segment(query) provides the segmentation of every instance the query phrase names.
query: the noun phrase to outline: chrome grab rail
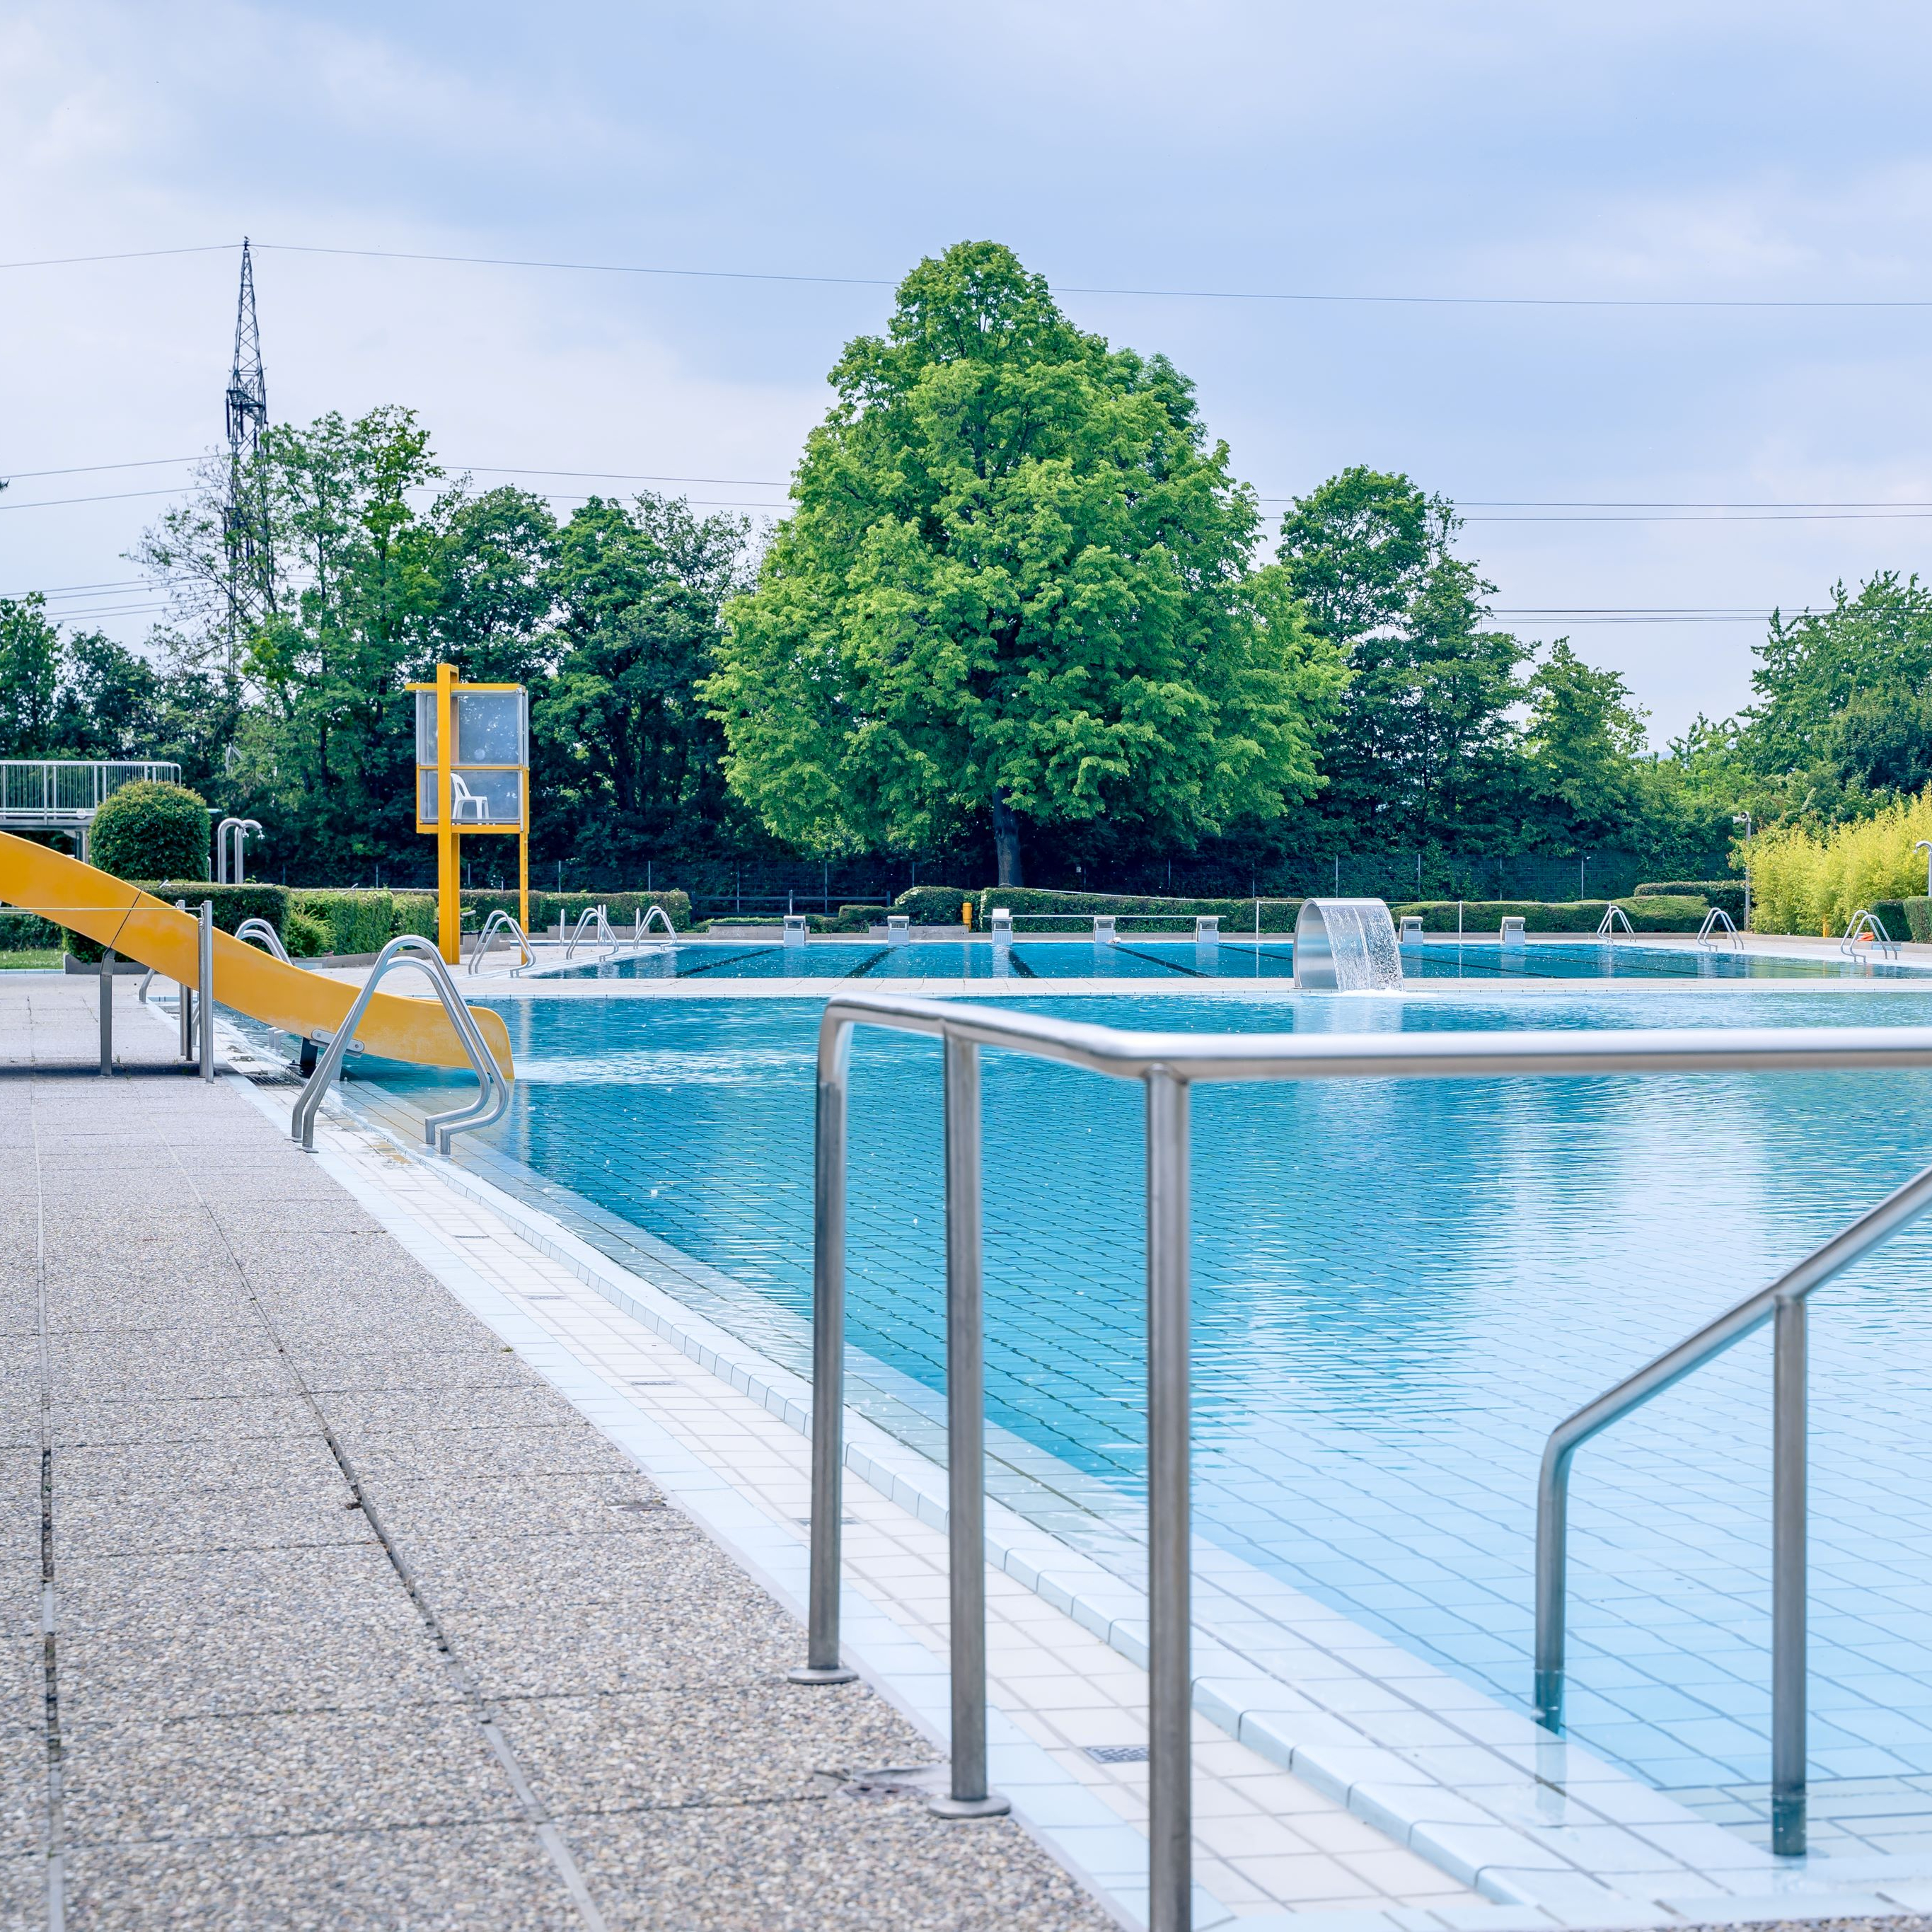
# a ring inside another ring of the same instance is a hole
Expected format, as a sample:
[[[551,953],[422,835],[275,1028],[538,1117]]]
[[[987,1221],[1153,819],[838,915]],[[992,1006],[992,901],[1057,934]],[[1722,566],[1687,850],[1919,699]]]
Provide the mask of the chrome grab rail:
[[[1612,936],[1620,921],[1623,932],[1634,937],[1634,932],[1628,916],[1621,905],[1612,901],[1607,907],[1596,931],[1595,937],[1603,938]]]
[[[1143,1083],[1145,1091],[1149,1366],[1150,1932],[1184,1932],[1192,1922],[1189,1382],[1189,1088],[1197,1082],[1932,1069],[1932,1028],[1832,1028],[1370,1035],[1175,1034],[1135,1032],[916,996],[850,992],[826,1001],[819,1036],[815,1132],[809,1616],[806,1661],[791,1677],[803,1684],[850,1682],[840,1648],[847,1136],[851,1034],[861,1024],[940,1037],[946,1049],[949,1519],[953,1728],[950,1804],[966,1808],[998,1802],[986,1788],[983,1592],[983,1426],[976,1047],[988,1045]],[[1800,1280],[1870,1224],[1884,1220],[1858,1253],[1932,1202],[1932,1169],[1763,1294],[1794,1301],[1853,1257],[1848,1250],[1812,1279]],[[1780,1490],[1780,1509],[1802,1520],[1802,1464],[1798,1490]],[[1735,1310],[1693,1342],[1742,1316]]]
[[[610,952],[616,952],[620,943],[609,923],[606,904],[601,904],[586,908],[578,918],[566,942],[564,958],[568,962],[582,940],[586,925],[592,929],[592,944],[605,946]]]
[[[1744,938],[1724,908],[1713,906],[1707,912],[1696,936],[1700,944],[1714,948],[1719,932],[1730,937],[1736,949],[1742,950],[1744,947]]]
[[[1840,952],[1855,958],[1856,946],[1865,939],[1876,942],[1882,956],[1896,959],[1898,947],[1874,912],[1863,908],[1854,916],[1840,945]]]
[[[328,1087],[334,1078],[382,976],[400,958],[426,971],[478,1078],[481,1090],[476,1100],[466,1106],[424,1119],[424,1142],[447,1156],[452,1134],[492,1125],[508,1110],[512,1086],[496,1065],[434,941],[416,934],[403,934],[392,939],[382,949],[342,1024],[326,1040],[325,1050],[295,1104],[290,1132],[305,1150],[313,1150],[314,1120]]]
[[[276,929],[264,918],[252,916],[240,922],[232,935],[239,941],[260,940],[272,956],[284,964],[295,964]]]
[[[639,939],[650,931],[652,921],[654,918],[662,922],[664,933],[670,938],[676,938],[676,929],[669,916],[662,904],[654,903],[643,914],[638,928]]]
[[[1538,1491],[1534,1706],[1538,1721],[1560,1731],[1564,1688],[1568,1497],[1570,1462],[1584,1443],[1765,1324],[1774,1322],[1772,1696],[1772,1850],[1786,1856],[1803,1852],[1805,1839],[1806,1473],[1805,1298],[1932,1206],[1932,1168],[1928,1168],[1780,1276],[1574,1413],[1552,1432],[1544,1451]]]
[[[521,957],[519,966],[512,970],[513,976],[534,962],[534,954],[518,920],[506,909],[499,908],[490,912],[474,943],[467,964],[468,973],[472,976],[479,975],[482,958],[496,932],[506,929],[519,946]]]

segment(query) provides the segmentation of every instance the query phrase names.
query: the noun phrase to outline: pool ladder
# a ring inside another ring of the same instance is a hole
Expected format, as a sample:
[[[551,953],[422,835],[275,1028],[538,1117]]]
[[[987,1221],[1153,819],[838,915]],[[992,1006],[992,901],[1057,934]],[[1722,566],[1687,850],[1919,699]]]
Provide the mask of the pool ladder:
[[[423,1125],[424,1142],[446,1157],[453,1135],[489,1126],[503,1117],[510,1103],[512,1081],[501,1071],[434,941],[418,935],[404,934],[392,939],[382,949],[341,1025],[332,1034],[318,1032],[310,1036],[324,1051],[296,1102],[291,1120],[291,1136],[307,1151],[313,1151],[314,1118],[347,1053],[361,1049],[353,1038],[382,978],[398,962],[416,965],[427,974],[480,1084],[478,1098],[468,1106],[425,1118]]]
[[[1854,915],[1838,949],[1848,957],[1856,958],[1857,945],[1868,941],[1876,943],[1882,956],[1896,960],[1899,949],[1876,914],[1869,909],[1862,909]]]
[[[1715,948],[1721,936],[1728,936],[1736,950],[1744,950],[1744,938],[1725,909],[1713,906],[1707,912],[1696,936],[1700,944],[1708,948]]]

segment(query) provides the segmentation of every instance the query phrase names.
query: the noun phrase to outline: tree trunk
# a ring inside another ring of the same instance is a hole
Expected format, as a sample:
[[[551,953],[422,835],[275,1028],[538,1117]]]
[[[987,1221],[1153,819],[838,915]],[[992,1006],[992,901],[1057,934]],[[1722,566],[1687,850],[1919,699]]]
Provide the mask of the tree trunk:
[[[1003,886],[1020,886],[1023,880],[1018,821],[1003,790],[996,788],[993,796],[992,815],[997,862],[998,884]]]

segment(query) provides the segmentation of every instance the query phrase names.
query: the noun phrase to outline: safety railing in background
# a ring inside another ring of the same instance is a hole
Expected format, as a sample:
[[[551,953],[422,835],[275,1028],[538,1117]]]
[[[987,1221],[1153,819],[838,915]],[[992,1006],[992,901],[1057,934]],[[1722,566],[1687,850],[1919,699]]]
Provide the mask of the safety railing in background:
[[[1622,906],[1612,902],[1606,908],[1595,932],[1595,936],[1599,938],[1611,938],[1619,928],[1625,934],[1634,937],[1634,932],[1629,918]]]
[[[0,828],[10,824],[47,829],[83,826],[107,797],[124,784],[140,779],[178,783],[182,766],[170,761],[26,760],[0,760]]]
[[[1899,949],[1874,911],[1863,908],[1854,915],[1840,944],[1840,950],[1848,956],[1856,958],[1857,946],[1862,943],[1875,943],[1882,956],[1896,960]]]
[[[1124,1031],[965,1004],[854,992],[827,1001],[819,1035],[815,1138],[810,1570],[807,1656],[794,1682],[849,1682],[840,1639],[849,1068],[853,1033],[862,1024],[940,1037],[945,1054],[949,1540],[952,1726],[950,1790],[940,1807],[968,1816],[1004,1808],[987,1784],[985,1684],[983,1368],[979,1047],[992,1046],[1142,1083],[1144,1089],[1148,1366],[1150,1932],[1186,1932],[1191,1900],[1189,1126],[1190,1088],[1198,1083],[1374,1077],[1418,1078],[1932,1069],[1932,1028],[1878,1028],[1366,1035],[1162,1034]],[[1932,1203],[1931,1169],[1841,1238],[1868,1233],[1859,1252]],[[1796,1286],[1832,1250],[1829,1246],[1765,1294],[1797,1297],[1844,1263]]]
[[[500,1071],[434,941],[418,935],[406,934],[393,938],[382,949],[341,1025],[331,1034],[314,1036],[325,1049],[294,1105],[290,1136],[307,1150],[313,1150],[314,1120],[328,1086],[336,1077],[380,980],[398,961],[418,966],[427,974],[479,1081],[479,1095],[470,1106],[427,1118],[424,1124],[424,1142],[447,1156],[453,1134],[488,1126],[502,1118],[510,1102],[511,1083]]]
[[[1728,937],[1736,950],[1744,950],[1744,938],[1725,909],[1714,906],[1707,911],[1697,935],[1700,945],[1714,949],[1721,937]]]

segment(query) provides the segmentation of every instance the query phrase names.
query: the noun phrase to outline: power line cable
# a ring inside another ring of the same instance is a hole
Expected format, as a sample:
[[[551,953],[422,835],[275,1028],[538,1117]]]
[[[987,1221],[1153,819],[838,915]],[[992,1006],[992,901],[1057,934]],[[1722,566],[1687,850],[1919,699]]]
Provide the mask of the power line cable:
[[[1520,296],[1181,288],[1061,284],[1062,293],[1118,298],[1330,304],[1662,310],[1912,310],[1932,308],[1932,298],[1759,298]],[[895,288],[899,278],[790,272],[740,270],[474,255],[256,242],[254,247],[278,252],[356,259],[507,267],[545,271],[818,286]],[[227,243],[0,262],[0,269],[20,269],[233,250],[242,244]]]

